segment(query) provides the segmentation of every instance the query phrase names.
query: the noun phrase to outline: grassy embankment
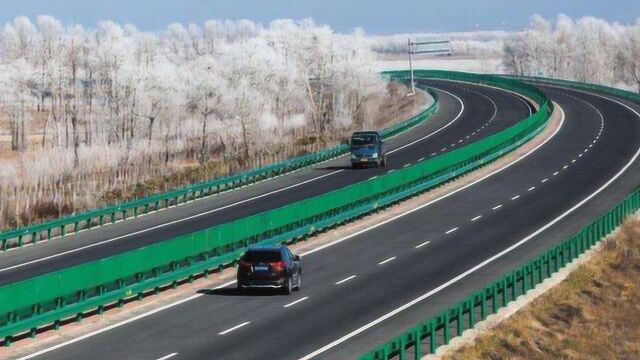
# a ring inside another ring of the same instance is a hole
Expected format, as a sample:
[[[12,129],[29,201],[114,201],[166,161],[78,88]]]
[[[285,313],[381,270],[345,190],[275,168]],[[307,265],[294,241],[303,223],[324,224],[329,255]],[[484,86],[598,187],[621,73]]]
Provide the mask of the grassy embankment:
[[[640,359],[640,353],[640,268],[640,218],[628,219],[620,230],[603,244],[602,248],[587,262],[580,266],[558,285],[536,299],[488,332],[479,336],[472,345],[467,345],[442,358],[449,359]]]

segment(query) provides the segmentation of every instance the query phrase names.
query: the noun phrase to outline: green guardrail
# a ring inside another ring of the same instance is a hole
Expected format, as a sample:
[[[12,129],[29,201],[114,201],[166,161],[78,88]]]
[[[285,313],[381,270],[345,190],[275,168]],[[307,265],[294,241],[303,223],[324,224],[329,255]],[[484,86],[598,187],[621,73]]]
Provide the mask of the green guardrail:
[[[583,83],[571,80],[559,79],[551,79],[542,77],[526,76],[504,75],[497,75],[503,77],[544,84],[547,84],[566,87],[599,92],[627,99],[633,101],[640,102],[640,94],[638,93],[622,89],[619,89],[597,84]]]
[[[398,336],[359,357],[360,360],[384,360],[396,357],[406,360],[410,353],[414,359],[420,359],[427,354],[433,354],[439,346],[448,344],[453,337],[460,336],[464,330],[472,328],[478,322],[484,320],[490,315],[495,313],[561,269],[567,264],[582,254],[618,227],[626,217],[640,210],[640,189],[637,189],[622,201],[570,238],[543,252],[515,270],[507,272],[480,290],[463,299],[456,304],[445,309],[436,315],[403,332]],[[516,79],[596,91],[640,102],[640,95],[627,91],[599,85],[581,83],[572,81],[530,77],[507,77]]]
[[[20,247],[27,243],[36,243],[42,240],[48,240],[111,223],[159,210],[248,185],[332,159],[347,153],[349,145],[341,144],[336,146],[311,153],[298,157],[253,169],[249,171],[226,177],[203,182],[183,187],[179,189],[125,202],[117,205],[92,210],[60,218],[55,220],[0,232],[0,246],[3,252],[10,248]],[[437,94],[430,89],[425,89],[434,99],[432,104],[418,114],[404,121],[381,130],[382,139],[388,139],[410,129],[428,119],[438,110],[439,103]]]
[[[533,86],[514,80],[488,76],[451,72],[421,71],[416,74],[422,77],[462,80],[513,89],[537,102],[541,108],[531,116],[500,132],[466,146],[402,169],[321,195],[268,211],[117,255],[60,270],[0,287],[0,337],[4,337],[6,346],[11,343],[13,335],[29,331],[35,336],[37,326],[53,323],[56,328],[62,319],[74,317],[81,320],[83,312],[95,309],[101,313],[106,305],[136,296],[142,297],[144,292],[157,290],[164,285],[177,285],[178,281],[192,280],[194,275],[208,272],[228,264],[234,264],[247,247],[253,244],[269,244],[296,242],[318,232],[401,200],[452,179],[472,169],[483,166],[527,141],[544,128],[553,108],[546,95]],[[406,75],[401,72],[391,75],[401,78]]]

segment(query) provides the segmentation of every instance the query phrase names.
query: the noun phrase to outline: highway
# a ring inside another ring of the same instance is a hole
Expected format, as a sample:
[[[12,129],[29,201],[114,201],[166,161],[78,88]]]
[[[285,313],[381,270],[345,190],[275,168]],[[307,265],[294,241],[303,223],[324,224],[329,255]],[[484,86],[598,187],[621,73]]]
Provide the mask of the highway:
[[[351,170],[346,156],[289,174],[234,191],[224,193],[141,217],[21,248],[0,254],[0,284],[5,284],[123,252],[251,215],[323,193],[397,169],[425,158],[449,151],[497,132],[528,116],[531,106],[515,94],[483,86],[439,81],[430,81],[440,96],[440,111],[429,120],[415,128],[388,141],[389,165],[384,169]]]
[[[520,159],[461,189],[429,202],[390,221],[374,225],[370,230],[318,250],[303,254],[303,290],[288,296],[265,293],[237,293],[233,284],[217,289],[206,289],[180,304],[83,339],[36,355],[38,359],[94,358],[105,359],[351,359],[435,313],[578,230],[634,189],[640,181],[640,167],[636,162],[640,149],[640,106],[607,96],[547,86],[540,86],[559,106],[563,116],[561,125],[551,138]],[[428,82],[433,86],[459,96],[465,107],[459,119],[427,140],[399,151],[390,158],[392,165],[398,167],[426,156],[469,136],[486,136],[528,115],[527,106],[514,96],[495,89],[442,82]],[[407,135],[416,139],[445,126],[460,113],[454,98],[442,92],[442,111],[432,121]],[[287,190],[278,193],[290,200],[305,189],[326,186],[325,181],[354,181],[376,175],[377,170],[355,172],[345,169],[341,173],[308,183],[289,194]],[[19,268],[34,274],[57,264],[57,260],[39,262]],[[0,273],[5,283],[17,275],[15,270]],[[323,167],[343,167],[347,160],[343,158]],[[239,206],[254,211],[264,203]],[[412,139],[397,137],[395,147]],[[491,101],[479,94],[484,94],[496,104],[495,116]]]

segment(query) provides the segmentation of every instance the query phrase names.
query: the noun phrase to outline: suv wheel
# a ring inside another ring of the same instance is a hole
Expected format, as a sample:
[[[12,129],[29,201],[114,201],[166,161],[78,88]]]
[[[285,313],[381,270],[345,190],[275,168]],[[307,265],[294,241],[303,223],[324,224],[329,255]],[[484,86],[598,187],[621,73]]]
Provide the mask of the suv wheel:
[[[290,295],[292,292],[292,282],[291,277],[289,277],[285,286],[283,290],[286,295]]]
[[[298,277],[298,281],[296,287],[293,289],[296,291],[300,291],[301,287],[301,274],[299,274]]]

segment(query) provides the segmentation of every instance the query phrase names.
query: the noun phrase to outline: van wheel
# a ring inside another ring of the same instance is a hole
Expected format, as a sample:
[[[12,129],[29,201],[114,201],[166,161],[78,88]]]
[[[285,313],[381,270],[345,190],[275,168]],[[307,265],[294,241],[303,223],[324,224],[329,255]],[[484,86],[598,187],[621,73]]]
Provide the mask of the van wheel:
[[[387,160],[386,156],[387,155],[383,156],[382,161],[382,167],[386,167],[387,165]]]

